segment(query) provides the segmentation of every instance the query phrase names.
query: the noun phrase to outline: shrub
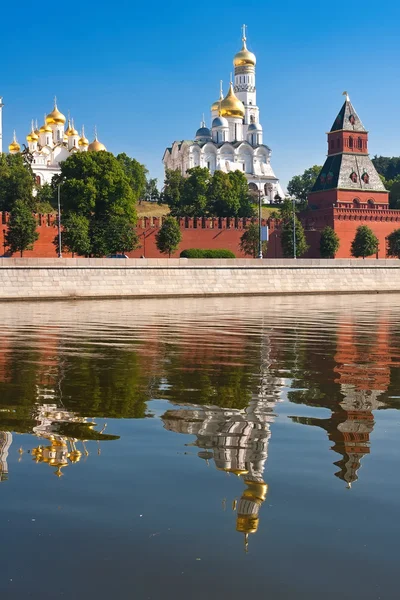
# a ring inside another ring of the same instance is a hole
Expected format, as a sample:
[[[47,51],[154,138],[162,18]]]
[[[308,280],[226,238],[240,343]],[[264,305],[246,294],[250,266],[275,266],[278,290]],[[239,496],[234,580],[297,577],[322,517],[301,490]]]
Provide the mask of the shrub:
[[[224,258],[230,258],[228,259],[236,258],[234,253],[229,250],[225,249],[195,249],[187,249],[182,251],[180,255],[181,258],[207,258],[211,259]]]

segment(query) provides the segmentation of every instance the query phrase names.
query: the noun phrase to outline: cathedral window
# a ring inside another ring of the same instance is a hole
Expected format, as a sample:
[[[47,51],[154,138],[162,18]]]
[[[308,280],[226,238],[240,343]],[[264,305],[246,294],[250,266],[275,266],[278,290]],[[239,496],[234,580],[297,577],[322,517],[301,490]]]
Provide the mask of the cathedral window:
[[[211,167],[211,164],[209,160],[207,163],[207,167],[210,171]]]
[[[351,147],[352,149],[354,144],[353,140],[353,137],[350,136],[348,141],[350,149]]]
[[[40,186],[41,184],[41,178],[38,174],[36,177],[36,185]]]
[[[360,149],[362,149],[362,139],[363,138],[359,137],[357,142],[359,150]]]

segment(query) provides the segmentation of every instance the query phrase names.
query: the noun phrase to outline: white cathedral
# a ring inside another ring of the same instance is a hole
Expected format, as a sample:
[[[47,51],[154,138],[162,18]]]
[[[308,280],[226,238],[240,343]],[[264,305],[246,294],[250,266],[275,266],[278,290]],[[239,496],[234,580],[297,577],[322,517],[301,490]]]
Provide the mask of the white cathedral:
[[[246,27],[243,25],[243,48],[234,56],[234,84],[230,82],[229,91],[224,98],[221,83],[220,98],[211,106],[211,115],[212,123],[211,130],[206,126],[204,119],[196,133],[195,140],[176,141],[164,152],[163,161],[165,169],[180,170],[184,176],[189,169],[198,166],[208,168],[212,174],[217,170],[228,172],[236,170],[243,171],[249,183],[249,188],[255,192],[261,192],[264,203],[273,203],[278,195],[283,200],[284,194],[279,181],[275,175],[270,162],[271,149],[263,143],[263,130],[259,120],[259,109],[256,102],[255,55],[246,48]]]
[[[35,127],[32,120],[31,129],[26,137],[27,145],[22,151],[15,132],[13,139],[8,148],[10,154],[22,153],[30,164],[36,180],[36,185],[50,184],[53,177],[61,172],[60,163],[64,161],[72,154],[76,152],[95,151],[105,151],[106,147],[97,139],[97,131],[91,144],[85,136],[84,127],[82,127],[80,135],[75,128],[73,120],[68,119],[58,110],[57,103],[55,98],[53,110],[44,118],[44,124],[39,128],[37,122]],[[3,103],[0,97],[0,154],[2,151],[2,113]]]

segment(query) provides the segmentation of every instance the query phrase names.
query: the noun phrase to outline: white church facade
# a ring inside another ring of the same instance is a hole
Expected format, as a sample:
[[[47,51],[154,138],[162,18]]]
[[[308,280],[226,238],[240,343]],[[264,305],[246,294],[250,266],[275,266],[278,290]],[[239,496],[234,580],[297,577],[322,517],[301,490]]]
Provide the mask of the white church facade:
[[[229,90],[224,98],[221,81],[220,98],[211,106],[211,130],[206,126],[204,119],[193,140],[176,141],[164,152],[163,161],[165,169],[180,170],[184,176],[189,169],[198,166],[208,168],[212,175],[217,169],[226,172],[238,170],[244,173],[249,183],[249,188],[255,192],[261,192],[265,204],[284,198],[284,193],[271,165],[271,149],[263,143],[263,130],[259,118],[259,110],[256,99],[256,76],[255,72],[256,56],[247,49],[245,30],[243,25],[242,49],[234,56],[234,83],[230,82]]]
[[[44,118],[44,124],[39,128],[37,122],[35,127],[32,120],[31,129],[26,137],[27,145],[22,149],[15,132],[13,139],[8,148],[10,154],[22,153],[26,161],[30,163],[37,185],[50,184],[53,177],[61,172],[61,162],[65,161],[70,155],[76,152],[97,151],[106,150],[105,146],[97,139],[97,131],[91,144],[85,136],[84,127],[78,132],[75,128],[73,120],[67,118],[58,110],[57,103],[55,98],[53,110]],[[0,98],[0,154],[2,150],[2,111],[3,107],[2,98]]]

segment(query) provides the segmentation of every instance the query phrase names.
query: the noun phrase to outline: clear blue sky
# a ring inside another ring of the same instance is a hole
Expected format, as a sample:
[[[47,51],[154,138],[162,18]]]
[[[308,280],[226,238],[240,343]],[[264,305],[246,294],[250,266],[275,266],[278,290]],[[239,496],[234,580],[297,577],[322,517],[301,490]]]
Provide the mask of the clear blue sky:
[[[234,54],[240,47],[242,22],[248,24],[248,46],[257,56],[257,90],[265,141],[272,149],[272,165],[285,186],[291,176],[314,164],[322,164],[326,151],[326,132],[330,127],[343,101],[341,93],[347,89],[358,113],[370,133],[370,154],[400,155],[400,43],[398,35],[400,7],[398,2],[391,1],[380,4],[369,0],[331,3],[314,1],[246,2],[231,1],[228,5],[180,2],[152,2],[85,0],[39,4],[33,0],[2,3],[0,91],[6,105],[3,114],[4,144],[8,145],[15,127],[20,143],[25,139],[32,117],[42,121],[43,113],[52,110],[52,97],[57,94],[59,109],[66,114],[69,109],[77,127],[84,123],[88,137],[92,140],[94,124],[98,127],[99,138],[113,153],[124,152],[144,163],[152,175],[162,180],[162,154],[174,139],[192,139],[204,112],[209,123],[209,105],[218,98],[219,80],[223,78],[226,91]]]

